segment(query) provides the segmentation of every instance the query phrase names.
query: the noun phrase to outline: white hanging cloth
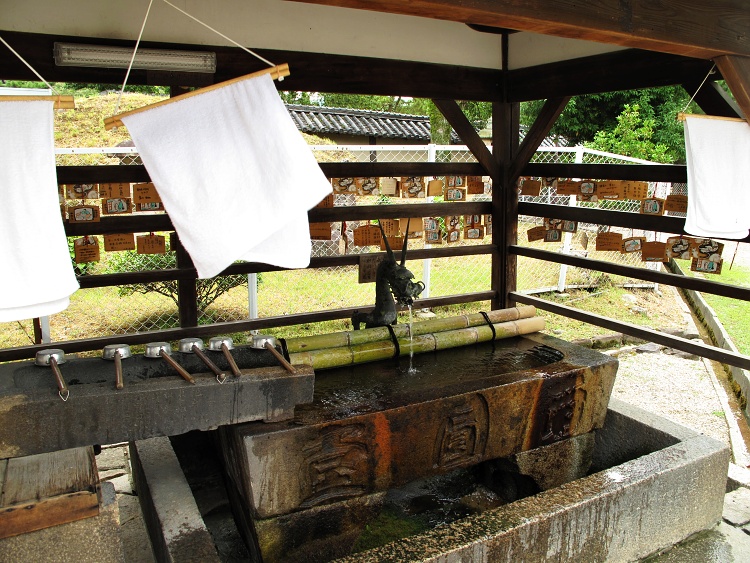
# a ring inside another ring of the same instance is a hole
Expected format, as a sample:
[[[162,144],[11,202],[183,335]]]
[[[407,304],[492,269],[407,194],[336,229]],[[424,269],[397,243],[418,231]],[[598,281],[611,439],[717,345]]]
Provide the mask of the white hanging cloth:
[[[60,209],[54,154],[53,113],[54,102],[50,100],[34,101],[0,101],[0,208],[3,214],[0,223],[0,323],[50,315],[68,307],[70,295],[79,288],[72,265]]]
[[[213,277],[238,259],[259,262],[287,268],[302,268],[309,265],[311,245],[306,212],[331,192],[331,186],[285,108],[268,73],[128,115],[123,113],[122,121],[128,129],[184,247],[190,255],[201,278]]]
[[[698,236],[726,239],[742,239],[748,236],[750,228],[750,189],[747,184],[750,177],[750,123],[738,120],[714,119],[685,115],[685,133],[688,185],[688,204],[685,226],[686,233]]]

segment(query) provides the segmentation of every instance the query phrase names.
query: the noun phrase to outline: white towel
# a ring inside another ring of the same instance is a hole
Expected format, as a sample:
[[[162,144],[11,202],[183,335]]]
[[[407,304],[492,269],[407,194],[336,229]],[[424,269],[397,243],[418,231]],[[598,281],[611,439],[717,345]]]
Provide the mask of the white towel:
[[[283,104],[269,75],[262,75],[122,118],[127,127],[162,200],[182,243],[191,257],[201,278],[212,277],[240,258],[288,268],[302,268],[309,264],[311,246],[306,212],[330,193],[331,187]]]
[[[54,155],[53,116],[53,101],[36,101],[0,102],[0,228],[0,323],[49,315],[65,309],[69,303],[69,297],[78,287],[69,252],[60,210]]]
[[[744,122],[686,116],[685,133],[688,185],[688,204],[685,226],[686,233],[699,236],[727,239],[741,239],[747,237],[750,229],[750,190],[746,187],[750,176],[750,124]]]

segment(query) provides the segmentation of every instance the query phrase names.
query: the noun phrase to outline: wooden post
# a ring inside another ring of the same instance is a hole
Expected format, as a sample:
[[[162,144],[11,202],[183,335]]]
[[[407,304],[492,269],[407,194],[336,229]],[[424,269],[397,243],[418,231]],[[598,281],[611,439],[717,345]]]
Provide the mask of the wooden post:
[[[177,279],[178,310],[180,323],[181,328],[198,326],[197,279]],[[170,244],[176,255],[176,268],[194,268],[194,265],[189,255],[179,240],[177,233],[172,233],[170,240]]]

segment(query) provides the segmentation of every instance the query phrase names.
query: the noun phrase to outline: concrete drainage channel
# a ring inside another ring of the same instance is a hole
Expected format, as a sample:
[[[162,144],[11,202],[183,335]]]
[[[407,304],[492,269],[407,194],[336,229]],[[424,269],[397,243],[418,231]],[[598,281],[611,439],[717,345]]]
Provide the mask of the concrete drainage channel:
[[[539,560],[572,561],[634,561],[667,548],[700,531],[710,529],[721,519],[730,452],[725,444],[615,399],[611,400],[604,428],[596,432],[593,472],[588,476],[491,510],[339,561],[375,562],[385,560],[459,562]],[[195,443],[187,434],[179,440],[156,438],[136,443],[131,448],[131,462],[144,513],[151,540],[160,561],[184,561],[199,553],[202,561],[238,560],[243,557],[238,535],[233,532],[221,481],[199,476],[188,460]],[[206,466],[206,457],[200,456],[200,465]]]

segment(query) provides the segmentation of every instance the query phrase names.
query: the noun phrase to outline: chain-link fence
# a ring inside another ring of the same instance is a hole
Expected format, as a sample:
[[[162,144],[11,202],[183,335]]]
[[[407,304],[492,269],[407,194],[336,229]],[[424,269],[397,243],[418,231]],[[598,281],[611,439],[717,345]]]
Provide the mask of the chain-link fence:
[[[358,284],[358,267],[348,266],[233,276],[228,279],[199,280],[199,323],[231,321],[345,307],[371,306],[374,301],[374,283]],[[82,289],[74,294],[69,308],[49,319],[48,338],[54,341],[177,327],[179,323],[177,304],[177,281],[129,286]],[[423,298],[491,290],[491,259],[489,255],[407,261],[407,266],[426,287]],[[315,145],[311,148],[320,162],[477,162],[465,146],[414,145],[358,146]],[[522,291],[563,290],[572,286],[591,286],[600,282],[602,274],[519,256],[518,289]],[[134,251],[105,252],[100,239],[100,262],[76,265],[80,274],[90,275],[173,268],[176,260],[167,236],[167,252],[163,255],[138,254]],[[640,266],[640,257],[617,253],[597,253],[588,244],[602,226],[584,224],[558,243],[527,243],[526,230],[542,221],[538,218],[519,217],[519,244],[541,245],[548,249]],[[58,149],[58,165],[141,164],[134,148],[123,147],[115,149]],[[355,246],[353,231],[364,222],[331,223],[330,240],[313,240],[313,257],[379,252],[378,246]],[[645,163],[638,160],[578,147],[542,147],[534,157],[533,162],[588,163]],[[400,203],[441,202],[443,197],[397,199],[380,195],[347,194],[335,195],[334,206],[381,205]],[[0,332],[3,347],[28,344],[33,331],[29,322],[7,323]],[[537,198],[522,196],[522,200],[564,205],[593,205],[588,202],[576,202],[574,196],[559,196],[553,187],[546,187]],[[638,202],[624,200],[608,204],[610,209],[638,212]],[[68,207],[86,201],[75,197],[80,193],[61,189],[61,199]],[[484,178],[484,193],[467,196],[470,201],[490,200],[492,188],[489,178]],[[649,189],[658,196],[685,187],[654,183]],[[454,245],[488,244],[492,237],[486,232],[483,238],[473,239],[460,238]],[[420,236],[408,239],[409,250],[429,247]],[[653,241],[654,233],[638,233],[627,231],[626,236],[645,236]],[[476,308],[488,308],[486,302]]]

